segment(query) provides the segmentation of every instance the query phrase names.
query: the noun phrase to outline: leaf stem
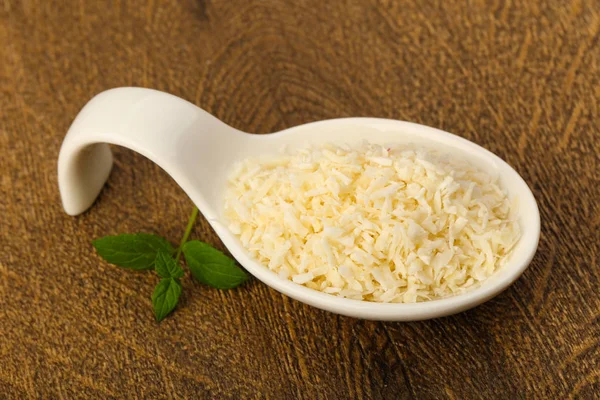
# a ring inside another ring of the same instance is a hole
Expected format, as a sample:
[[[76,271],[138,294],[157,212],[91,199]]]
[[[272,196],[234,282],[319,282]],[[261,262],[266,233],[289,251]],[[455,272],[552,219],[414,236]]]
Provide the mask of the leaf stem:
[[[191,214],[184,234],[182,238],[176,254],[176,261],[179,261],[181,255],[182,249],[188,238],[190,234],[196,219],[199,211],[197,207],[195,205],[194,207]]]

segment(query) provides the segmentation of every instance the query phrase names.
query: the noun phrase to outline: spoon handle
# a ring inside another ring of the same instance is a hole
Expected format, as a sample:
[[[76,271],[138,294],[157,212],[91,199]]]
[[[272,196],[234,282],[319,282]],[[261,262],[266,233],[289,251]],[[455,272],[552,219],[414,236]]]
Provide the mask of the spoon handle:
[[[108,144],[120,145],[140,153],[156,163],[175,179],[201,209],[207,210],[202,192],[190,170],[204,170],[203,175],[208,176],[214,166],[214,155],[228,142],[237,140],[245,134],[230,127],[198,107],[178,97],[151,89],[135,88],[117,88],[100,93],[87,103],[74,120],[62,144],[58,162],[58,176],[59,188],[64,209],[70,215],[80,214],[92,205],[109,176],[114,159]]]

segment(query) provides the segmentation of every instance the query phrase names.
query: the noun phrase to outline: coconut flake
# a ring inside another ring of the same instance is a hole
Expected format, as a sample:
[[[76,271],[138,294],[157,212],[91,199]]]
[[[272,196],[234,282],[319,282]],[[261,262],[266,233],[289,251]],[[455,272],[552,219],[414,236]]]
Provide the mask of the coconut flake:
[[[385,147],[365,142],[357,146],[325,146],[288,150],[280,156],[244,160],[233,167],[224,201],[224,213],[230,229],[240,240],[251,256],[285,279],[334,295],[353,299],[384,302],[417,302],[459,294],[476,287],[505,263],[520,236],[516,200],[510,200],[496,178],[474,168],[462,159],[455,159],[424,149],[392,144]]]

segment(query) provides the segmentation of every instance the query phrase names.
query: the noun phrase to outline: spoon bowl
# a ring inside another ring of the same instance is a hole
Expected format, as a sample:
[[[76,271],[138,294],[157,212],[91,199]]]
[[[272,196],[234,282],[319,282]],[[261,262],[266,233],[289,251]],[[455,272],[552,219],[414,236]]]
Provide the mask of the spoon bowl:
[[[378,320],[414,321],[449,315],[469,309],[490,299],[504,290],[518,278],[528,266],[536,251],[540,232],[539,210],[531,190],[515,170],[494,154],[467,140],[434,128],[403,121],[373,118],[346,118],[314,122],[266,135],[252,135],[231,127],[187,101],[159,91],[139,88],[119,88],[103,92],[93,98],[80,112],[72,124],[61,147],[58,163],[59,190],[65,211],[71,215],[79,215],[91,206],[108,178],[113,161],[108,143],[133,149],[156,163],[174,179],[198,207],[229,251],[246,270],[263,282],[278,291],[304,303],[335,313],[360,318]],[[284,145],[292,148],[329,143],[355,143],[362,140],[380,144],[416,144],[467,159],[480,169],[498,178],[512,200],[516,198],[522,235],[507,262],[478,287],[464,294],[420,303],[379,303],[341,298],[311,289],[282,278],[250,257],[222,218],[223,195],[229,172],[234,163],[244,158],[277,153]]]

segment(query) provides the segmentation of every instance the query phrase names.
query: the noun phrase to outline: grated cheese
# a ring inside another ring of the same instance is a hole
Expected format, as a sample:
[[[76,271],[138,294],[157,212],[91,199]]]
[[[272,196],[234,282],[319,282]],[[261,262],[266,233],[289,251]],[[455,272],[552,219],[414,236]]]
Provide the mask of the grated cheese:
[[[403,146],[384,146],[364,143],[355,147],[327,145],[319,148],[306,148],[274,157],[243,160],[233,170],[225,196],[224,213],[231,231],[236,234],[251,256],[283,278],[332,295],[367,301],[412,303],[455,295],[472,289],[486,279],[504,263],[520,236],[515,209],[495,178],[475,168],[463,160],[457,160],[426,149]]]

